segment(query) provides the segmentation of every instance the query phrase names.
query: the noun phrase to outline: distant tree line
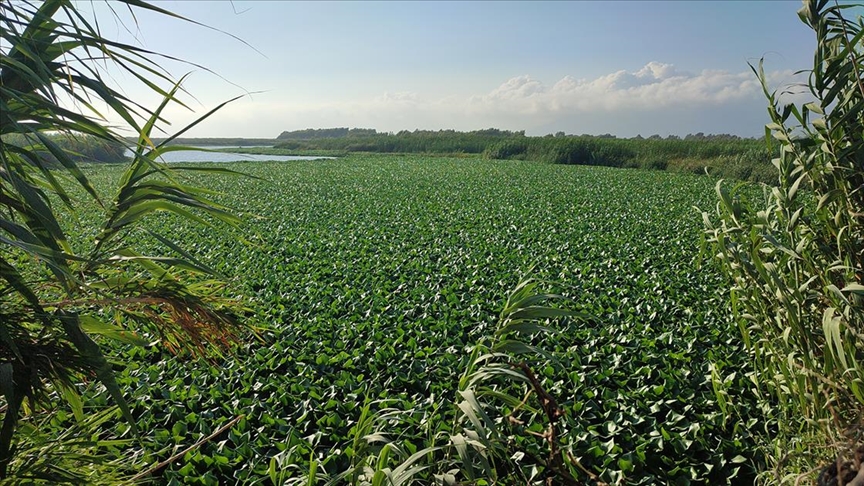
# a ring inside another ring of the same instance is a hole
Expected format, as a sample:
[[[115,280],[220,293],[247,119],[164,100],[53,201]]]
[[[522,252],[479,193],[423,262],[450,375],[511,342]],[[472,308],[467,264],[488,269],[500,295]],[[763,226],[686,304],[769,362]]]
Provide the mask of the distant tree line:
[[[290,131],[283,131],[277,138],[277,140],[311,140],[354,137],[372,136],[378,133],[375,129],[351,128],[343,127],[341,128],[309,129]]]
[[[524,137],[524,132],[515,132],[492,129],[488,129],[469,132],[460,132],[453,130],[416,130],[412,132],[405,130],[395,133],[379,133],[374,130],[363,130],[353,129],[342,132],[334,131],[348,129],[327,129],[325,130],[306,130],[293,133],[292,137],[299,137],[314,132],[335,133],[345,133],[345,136],[310,138],[287,138],[281,136],[276,148],[302,151],[317,150],[325,150],[345,152],[365,152],[394,153],[481,154],[489,146],[503,139]]]
[[[728,134],[689,134],[682,138],[674,135],[664,138],[659,135],[626,139],[609,134],[597,135],[568,135],[562,132],[539,137],[529,137],[522,131],[501,130],[492,128],[466,132],[451,130],[405,130],[394,133],[381,133],[368,129],[335,128],[331,129],[310,129],[283,133],[274,148],[300,153],[328,151],[344,153],[349,152],[452,154],[476,154],[488,159],[508,159],[529,160],[560,164],[570,164],[683,171],[702,173],[708,172],[722,177],[776,183],[771,158],[777,155],[769,152],[763,140],[745,138]]]
[[[66,153],[73,162],[80,163],[118,163],[127,161],[126,148],[121,142],[111,142],[104,139],[88,135],[52,134],[46,136],[47,140]],[[34,138],[16,133],[3,135],[3,142],[10,145],[31,150],[40,157],[45,164],[56,167],[59,163],[45,144]]]
[[[695,134],[689,134],[683,137],[683,140],[698,140],[721,141],[754,140],[754,138],[742,137],[731,134],[706,134],[702,131]],[[669,135],[665,138],[658,134],[654,134],[648,137],[643,137],[640,133],[631,139],[634,140],[682,140],[682,137],[672,134]],[[608,138],[615,139],[619,138],[614,135],[606,134],[594,136],[586,134],[581,135],[581,137]],[[558,132],[553,136],[558,137],[565,136],[564,132]],[[550,134],[546,137],[551,137],[554,135]]]
[[[225,138],[207,137],[197,137],[195,138],[176,138],[167,143],[167,145],[209,146],[235,146],[239,147],[258,146],[273,146],[277,141],[271,138],[249,138],[229,137]],[[165,139],[159,138],[153,138],[154,145],[160,143]],[[135,140],[129,140],[134,143]]]

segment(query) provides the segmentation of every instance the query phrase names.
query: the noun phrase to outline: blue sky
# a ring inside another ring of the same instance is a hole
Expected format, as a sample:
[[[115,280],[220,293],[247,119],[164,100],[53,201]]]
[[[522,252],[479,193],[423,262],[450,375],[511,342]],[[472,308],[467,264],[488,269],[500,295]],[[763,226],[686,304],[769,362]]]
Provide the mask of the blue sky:
[[[254,93],[232,104],[189,134],[196,136],[274,137],[284,130],[341,126],[373,128],[383,131],[452,128],[466,130],[494,127],[541,135],[554,132],[649,136],[703,132],[760,136],[765,121],[765,104],[759,86],[747,64],[765,56],[768,77],[775,88],[793,82],[792,72],[807,68],[812,61],[813,35],[797,17],[798,1],[639,1],[467,2],[453,1],[322,2],[242,1],[159,1],[160,6],[243,39],[249,46],[223,33],[156,15],[140,13],[134,39],[110,18],[104,5],[81,2],[82,8],[94,8],[106,34],[206,66],[220,77],[193,67],[165,61],[164,65],[178,76],[194,70],[185,86],[197,99],[190,104],[200,113],[237,94]],[[128,76],[116,75],[117,82],[136,100],[157,102]],[[178,107],[167,113],[176,127],[195,117]],[[126,27],[136,27],[124,14]]]

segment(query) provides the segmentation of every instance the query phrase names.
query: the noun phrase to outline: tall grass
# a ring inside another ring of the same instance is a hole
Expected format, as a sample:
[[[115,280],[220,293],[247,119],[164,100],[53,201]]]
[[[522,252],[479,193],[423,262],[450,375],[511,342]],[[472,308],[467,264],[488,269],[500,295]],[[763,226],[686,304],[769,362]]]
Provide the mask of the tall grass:
[[[774,411],[784,426],[774,442],[777,475],[772,480],[798,482],[800,472],[814,474],[820,463],[834,463],[834,474],[846,464],[864,482],[864,468],[857,464],[864,452],[864,242],[864,69],[864,27],[860,14],[855,22],[844,17],[864,5],[831,5],[825,0],[807,0],[798,15],[814,32],[817,44],[807,89],[816,101],[800,105],[780,105],[777,94],[768,88],[761,65],[753,70],[762,82],[772,118],[765,131],[781,150],[773,162],[779,186],[765,192],[765,200],[751,201],[727,184],[717,184],[719,200],[714,220],[705,212],[705,226],[711,250],[730,280],[732,301],[741,332],[757,365],[756,383],[774,398]]]
[[[160,341],[175,351],[196,353],[228,348],[236,339],[240,326],[230,308],[231,302],[220,295],[223,284],[199,276],[213,274],[166,236],[142,230],[142,221],[157,212],[171,212],[193,222],[222,221],[234,225],[240,220],[209,199],[211,192],[178,181],[180,171],[156,162],[161,153],[183,148],[154,145],[150,137],[169,103],[178,102],[180,84],[161,70],[153,52],[104,38],[98,24],[86,17],[71,0],[0,2],[0,232],[0,387],[3,415],[0,431],[0,480],[16,484],[38,480],[50,484],[87,482],[87,475],[102,469],[111,479],[119,442],[103,440],[101,426],[115,417],[85,408],[81,395],[85,383],[97,380],[115,401],[121,415],[137,433],[135,421],[116,379],[116,363],[107,356],[103,339],[141,346]],[[133,158],[108,197],[98,192],[78,164],[88,150],[113,160],[125,142],[93,105],[103,103],[138,134],[133,147]],[[160,105],[151,109],[141,106],[106,84],[103,68],[108,59],[163,97]],[[32,413],[66,402],[79,427],[69,427],[52,438],[33,428]],[[83,207],[82,197],[101,212],[83,248],[72,246],[63,217]],[[136,249],[144,232],[163,243],[160,256],[143,255]],[[178,17],[150,3],[125,0],[125,8]],[[64,98],[73,100],[82,111],[71,111],[58,102]],[[180,131],[184,132],[210,115],[211,111]],[[89,436],[69,437],[70,430]]]

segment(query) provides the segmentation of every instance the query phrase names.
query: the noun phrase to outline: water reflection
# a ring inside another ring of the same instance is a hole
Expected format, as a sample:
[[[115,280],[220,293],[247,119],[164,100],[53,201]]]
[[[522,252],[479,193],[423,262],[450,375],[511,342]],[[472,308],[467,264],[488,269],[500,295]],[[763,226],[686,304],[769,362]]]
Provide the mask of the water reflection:
[[[331,159],[335,157],[311,156],[264,155],[258,154],[246,154],[223,152],[211,152],[205,151],[192,150],[188,151],[182,151],[170,152],[163,154],[160,160],[167,163],[192,162],[215,162],[219,163],[223,162],[252,161],[289,161],[308,160]],[[208,146],[206,147],[198,147],[213,150],[217,150],[227,148],[237,148],[234,146]],[[131,156],[133,152],[127,151],[126,155]]]

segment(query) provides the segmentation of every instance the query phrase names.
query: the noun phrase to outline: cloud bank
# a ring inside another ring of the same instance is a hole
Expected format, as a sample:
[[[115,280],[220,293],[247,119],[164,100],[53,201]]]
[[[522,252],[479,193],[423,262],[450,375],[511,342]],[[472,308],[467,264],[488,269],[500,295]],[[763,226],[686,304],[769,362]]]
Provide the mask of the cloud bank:
[[[767,120],[765,99],[759,82],[751,71],[734,72],[707,70],[697,73],[682,71],[670,64],[651,62],[634,71],[622,70],[590,79],[582,79],[566,76],[550,85],[528,75],[511,77],[486,93],[475,94],[457,93],[441,98],[428,98],[417,92],[387,92],[375,97],[340,103],[315,102],[274,104],[263,100],[240,104],[228,109],[236,112],[223,117],[239,122],[229,132],[251,136],[248,130],[256,130],[256,136],[274,136],[283,130],[339,126],[376,128],[380,131],[396,131],[404,129],[446,129],[469,130],[488,127],[518,130],[537,135],[559,131],[578,134],[612,133],[624,137],[639,134],[731,133],[746,136],[759,136]],[[779,88],[798,81],[790,70],[767,73],[769,85]]]
[[[674,106],[702,106],[707,107],[754,98],[760,91],[759,83],[751,73],[729,73],[721,71],[704,71],[696,75],[678,71],[673,65],[653,62],[634,72],[620,71],[589,80],[567,76],[549,87],[527,76],[513,77],[488,94],[470,99],[470,104],[480,110],[493,109],[526,113],[537,112],[583,112],[645,110],[659,109]]]

